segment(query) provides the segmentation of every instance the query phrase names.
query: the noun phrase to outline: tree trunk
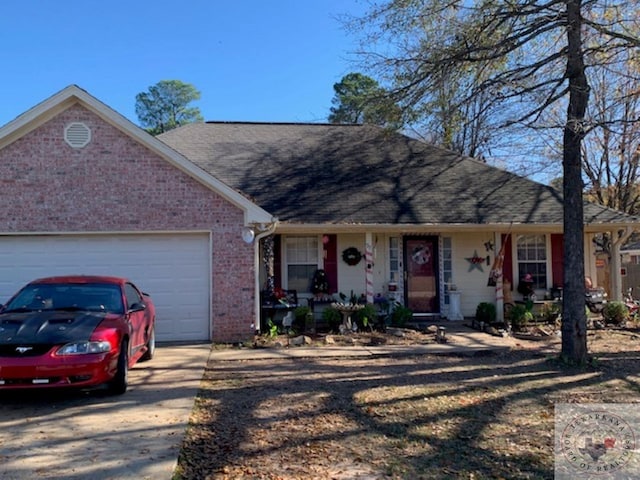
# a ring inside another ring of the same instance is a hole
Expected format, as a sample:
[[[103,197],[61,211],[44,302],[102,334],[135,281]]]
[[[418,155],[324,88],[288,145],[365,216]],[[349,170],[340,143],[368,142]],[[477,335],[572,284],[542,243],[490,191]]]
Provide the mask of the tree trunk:
[[[569,102],[563,138],[563,163],[564,177],[563,182],[564,204],[564,276],[561,357],[570,363],[585,363],[587,358],[584,263],[584,237],[583,214],[581,145],[584,134],[584,119],[589,97],[589,87],[585,73],[584,59],[581,34],[582,21],[580,0],[567,0],[567,35],[568,43],[566,75],[569,83]]]

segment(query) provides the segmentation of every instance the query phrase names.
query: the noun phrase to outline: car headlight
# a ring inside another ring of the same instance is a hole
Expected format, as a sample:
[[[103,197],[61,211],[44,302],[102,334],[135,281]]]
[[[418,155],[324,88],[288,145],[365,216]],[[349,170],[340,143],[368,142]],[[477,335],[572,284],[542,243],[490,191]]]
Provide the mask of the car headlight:
[[[57,355],[77,355],[88,354],[103,353],[111,351],[111,344],[106,341],[83,341],[79,342],[69,343],[63,346],[57,351]]]

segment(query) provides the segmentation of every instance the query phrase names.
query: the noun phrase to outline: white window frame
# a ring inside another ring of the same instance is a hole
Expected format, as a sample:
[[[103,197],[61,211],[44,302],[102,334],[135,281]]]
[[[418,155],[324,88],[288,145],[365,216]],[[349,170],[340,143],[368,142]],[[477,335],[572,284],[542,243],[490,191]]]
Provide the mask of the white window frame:
[[[290,235],[288,236],[283,236],[281,258],[283,259],[282,266],[282,278],[283,288],[289,289],[289,265],[314,265],[316,269],[322,268],[323,260],[323,246],[321,236],[315,235]],[[316,263],[312,263],[293,261],[290,258],[290,253],[289,249],[290,241],[299,241],[303,239],[314,239],[316,243]],[[298,297],[304,297],[311,296],[312,294],[311,290],[305,291],[298,290]],[[309,278],[309,287],[311,283],[311,278]]]
[[[544,260],[546,272],[545,279],[546,287],[536,287],[535,290],[539,292],[550,289],[552,272],[551,270],[552,266],[551,235],[544,233],[530,233],[526,234],[516,235],[512,247],[512,253],[514,277],[513,282],[515,289],[522,279],[523,273],[520,272],[520,263],[543,263],[542,261],[534,260],[525,260],[521,261],[518,257],[518,241],[523,237],[540,236],[544,238],[545,250],[545,260]]]
[[[399,284],[402,280],[402,243],[402,238],[400,237],[393,236],[388,238],[388,266],[389,276],[388,281],[393,281]],[[392,265],[395,260],[396,265]],[[391,245],[396,242],[395,246]]]
[[[403,252],[403,236],[389,236],[387,239],[387,259],[388,277],[387,282],[391,282],[393,280],[396,284],[396,292],[387,291],[385,294],[389,300],[392,300],[401,304],[404,304],[404,275]],[[392,252],[397,255],[397,263],[396,268],[392,265]],[[396,242],[396,245],[392,247],[392,243]],[[386,283],[386,287],[388,288],[388,283]]]

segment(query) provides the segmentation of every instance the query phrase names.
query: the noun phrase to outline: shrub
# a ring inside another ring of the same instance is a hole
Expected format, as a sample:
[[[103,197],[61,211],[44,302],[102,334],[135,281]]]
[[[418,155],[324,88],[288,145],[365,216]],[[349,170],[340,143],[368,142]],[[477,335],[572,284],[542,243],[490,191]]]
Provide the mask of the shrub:
[[[323,320],[331,331],[337,331],[339,327],[342,323],[342,315],[339,310],[333,307],[328,307],[323,310],[322,315]]]
[[[294,311],[294,330],[300,332],[308,330],[307,324],[312,322],[309,321],[313,319],[313,312],[309,306],[297,306]]]
[[[402,327],[408,322],[413,319],[413,311],[407,307],[400,305],[396,305],[391,316],[391,323],[393,326]]]
[[[477,307],[475,317],[478,322],[483,322],[487,324],[495,323],[497,314],[495,305],[493,303],[485,302],[481,302]]]
[[[610,323],[616,325],[620,325],[626,322],[630,317],[628,308],[623,302],[619,301],[612,301],[605,304],[603,308],[602,313],[605,323]]]
[[[374,305],[370,304],[366,304],[363,308],[355,312],[355,320],[360,330],[367,328],[372,329],[377,320],[378,312]]]
[[[534,319],[533,315],[530,309],[527,308],[527,306],[520,304],[515,304],[511,309],[509,314],[510,316],[509,320],[510,320],[512,327],[514,331],[522,330],[526,325]]]
[[[546,322],[550,324],[554,324],[559,317],[561,313],[561,307],[559,303],[550,301],[543,303],[540,315]]]

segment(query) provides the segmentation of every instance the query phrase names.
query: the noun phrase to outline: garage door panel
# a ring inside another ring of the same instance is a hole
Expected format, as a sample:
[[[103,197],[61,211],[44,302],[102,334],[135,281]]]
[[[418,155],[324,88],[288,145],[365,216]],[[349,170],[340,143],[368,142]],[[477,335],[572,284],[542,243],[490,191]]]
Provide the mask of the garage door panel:
[[[16,290],[29,281],[43,276],[77,274],[91,274],[120,276],[128,278],[151,296],[156,307],[158,341],[209,340],[210,306],[210,243],[208,234],[190,234],[158,235],[71,236],[58,236],[0,237],[0,302],[5,302]]]

